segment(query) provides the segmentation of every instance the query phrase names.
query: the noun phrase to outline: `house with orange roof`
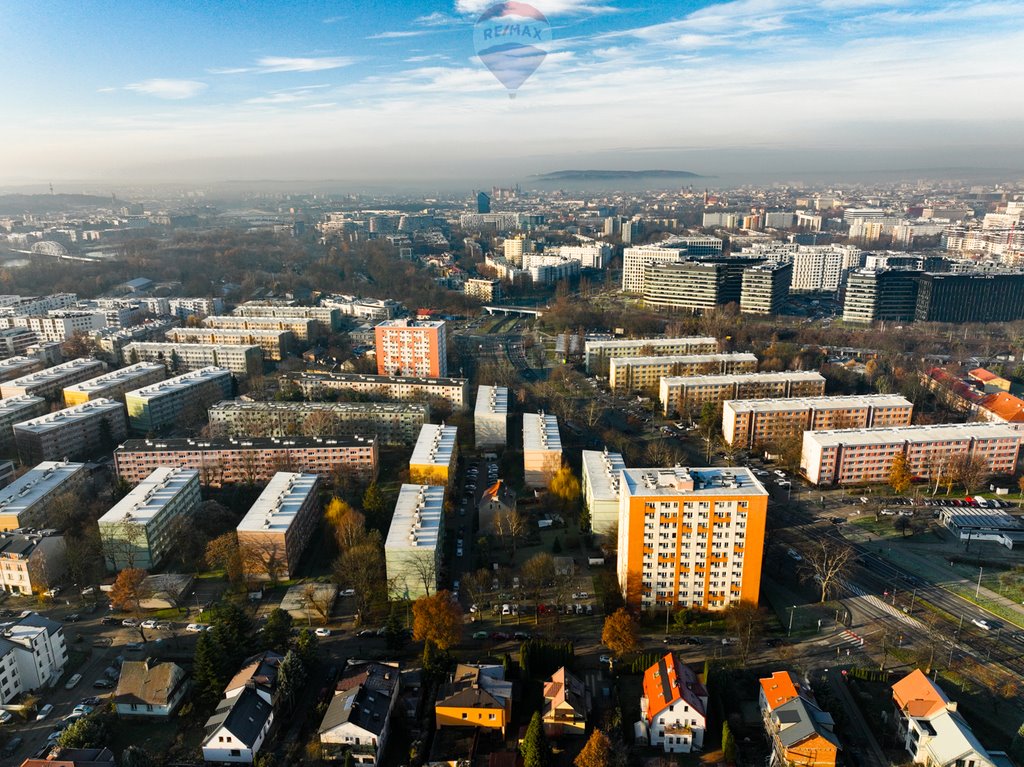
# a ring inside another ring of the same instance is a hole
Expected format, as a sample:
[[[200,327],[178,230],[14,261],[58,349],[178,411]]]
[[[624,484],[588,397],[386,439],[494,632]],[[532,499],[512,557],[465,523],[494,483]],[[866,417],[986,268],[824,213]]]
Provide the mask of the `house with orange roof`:
[[[1005,752],[988,751],[983,747],[957,709],[956,703],[950,700],[943,690],[918,668],[892,686],[896,732],[914,762],[929,767],[992,767],[1009,763]]]
[[[830,714],[819,707],[811,690],[805,686],[793,672],[780,671],[760,680],[759,701],[765,728],[773,744],[772,765],[798,765],[802,767],[835,767],[841,744],[834,730],[834,722]]]
[[[652,746],[661,746],[666,753],[687,753],[701,750],[703,746],[707,715],[708,694],[704,686],[692,669],[681,662],[675,654],[670,652],[645,671],[641,704],[642,718],[637,728]]]
[[[981,385],[986,393],[991,393],[1002,391],[1009,392],[1011,387],[1010,381],[984,368],[976,368],[969,371],[966,376],[968,380]]]
[[[1007,392],[997,392],[985,396],[978,404],[980,415],[990,421],[1005,423],[1015,427],[1024,429],[1024,400]]]
[[[760,679],[759,703],[762,713],[770,711],[801,695],[813,697],[793,671],[776,671],[769,677]]]
[[[546,682],[543,690],[544,702],[542,710],[542,722],[547,737],[557,737],[565,735],[583,736],[586,732],[587,721],[591,708],[591,696],[584,683],[563,666]]]

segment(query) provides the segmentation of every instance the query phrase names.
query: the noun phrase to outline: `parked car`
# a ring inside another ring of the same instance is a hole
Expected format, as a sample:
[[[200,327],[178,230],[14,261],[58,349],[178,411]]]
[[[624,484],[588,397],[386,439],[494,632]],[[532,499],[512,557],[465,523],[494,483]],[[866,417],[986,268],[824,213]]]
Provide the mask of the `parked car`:
[[[54,587],[45,591],[44,594],[46,597],[53,598],[59,595],[62,589],[59,587]]]
[[[317,627],[314,632],[317,637],[331,637],[331,629],[324,627]]]
[[[351,588],[347,588],[340,591],[340,596],[345,597],[350,597],[355,596],[355,589]]]
[[[488,637],[488,632],[484,631],[476,631],[472,636],[473,639],[478,640],[486,640]]]
[[[95,689],[100,689],[107,690],[114,689],[115,686],[114,683],[107,679],[97,679],[91,686]]]
[[[155,624],[155,628],[159,630],[168,630],[168,631],[173,629],[173,623],[166,621],[160,621]]]
[[[133,628],[137,628],[140,624],[138,620],[134,618],[127,618],[122,620],[121,625],[124,627]]]
[[[153,619],[147,619],[140,624],[143,629],[157,629],[157,621]]]
[[[201,624],[193,623],[189,623],[186,627],[185,631],[192,633],[200,633],[206,630],[205,626]]]
[[[0,725],[6,724],[13,720],[14,716],[10,711],[4,711],[0,712]]]
[[[67,623],[74,623],[78,622],[82,619],[79,613],[73,613],[68,615],[63,619]]]
[[[794,549],[790,547],[787,551],[788,556],[795,561],[802,561],[803,558],[801,554]]]
[[[81,680],[82,677],[80,673],[75,673],[68,679],[65,685],[65,689],[69,690],[74,688]]]
[[[16,736],[8,741],[4,746],[2,752],[3,756],[9,757],[16,753],[25,740],[20,736]]]
[[[982,629],[987,631],[992,628],[991,624],[987,620],[983,619],[976,618],[972,619],[972,623],[976,626]]]
[[[603,664],[610,664],[612,661],[612,656],[607,654],[603,654],[599,656],[599,662]]]
[[[79,705],[94,706],[99,705],[102,701],[102,699],[96,696],[91,696],[82,699]]]
[[[53,704],[46,704],[41,708],[39,709],[35,718],[39,721],[46,719],[53,710]]]
[[[118,618],[111,616],[106,616],[100,621],[104,625],[118,625],[122,622]]]
[[[93,705],[81,703],[75,706],[72,713],[80,715],[88,715],[94,711],[94,707]]]

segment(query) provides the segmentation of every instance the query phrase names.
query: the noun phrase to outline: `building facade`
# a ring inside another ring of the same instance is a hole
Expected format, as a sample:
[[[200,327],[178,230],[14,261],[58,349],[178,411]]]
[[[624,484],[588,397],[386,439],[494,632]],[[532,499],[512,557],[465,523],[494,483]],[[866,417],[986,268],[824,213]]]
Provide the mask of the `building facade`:
[[[431,378],[384,376],[359,374],[312,373],[301,373],[288,376],[287,380],[296,385],[307,399],[322,398],[324,391],[339,390],[348,390],[389,401],[418,402],[442,401],[457,409],[464,409],[468,400],[468,380],[456,378]]]
[[[617,358],[716,354],[719,350],[718,340],[712,337],[677,337],[673,338],[658,338],[585,340],[585,363],[586,371],[591,374],[607,374],[610,358]]]
[[[321,514],[319,495],[319,479],[318,475],[287,472],[277,472],[235,529],[239,545],[243,553],[243,571],[247,578],[276,581],[294,576],[301,558],[318,525]]]
[[[582,492],[585,505],[589,513],[591,528],[595,534],[605,536],[613,533],[618,523],[620,499],[619,487],[621,471],[626,468],[623,456],[619,453],[609,452],[606,447],[604,451],[582,450]]]
[[[104,364],[97,360],[81,358],[40,370],[0,384],[0,395],[4,398],[26,395],[39,396],[51,401],[57,401],[61,399],[63,388],[93,377],[104,371]]]
[[[38,371],[43,369],[44,363],[39,359],[35,357],[23,356],[11,356],[0,361],[0,382],[7,382]],[[31,343],[25,346],[26,349],[36,343],[34,338]]]
[[[442,321],[389,320],[375,326],[375,346],[378,375],[411,376],[441,378],[448,376],[446,323]]]
[[[434,485],[449,487],[454,482],[458,455],[457,428],[453,426],[429,424],[423,424],[409,461],[409,471],[410,481],[415,484]]]
[[[44,398],[28,395],[0,399],[0,449],[6,454],[15,449],[15,443],[13,427],[16,423],[26,422],[49,412],[49,405]]]
[[[785,371],[781,372],[725,375],[669,376],[660,379],[659,396],[665,416],[696,414],[705,403],[717,403],[733,399],[752,399],[778,397],[811,397],[825,395],[825,378],[817,371]]]
[[[787,301],[793,274],[793,264],[779,262],[769,262],[745,268],[743,272],[740,302],[741,313],[749,314],[770,315],[779,314]]]
[[[648,265],[656,263],[672,263],[680,261],[687,252],[686,248],[674,247],[659,247],[652,245],[638,247],[626,247],[623,252],[623,262],[622,291],[628,293],[643,294],[646,282],[646,269]]]
[[[307,342],[318,335],[318,323],[314,320],[302,317],[286,317],[282,316],[268,317],[211,315],[206,317],[202,321],[203,325],[208,328],[243,330],[266,330],[289,331],[297,341]]]
[[[542,413],[523,413],[523,444],[524,482],[528,487],[545,488],[555,473],[562,467],[562,445],[556,416]]]
[[[23,534],[11,532],[0,533],[0,586],[6,593],[26,595],[38,594],[59,583],[67,569],[66,544],[63,536],[50,534],[51,530],[40,533]]]
[[[403,484],[399,493],[384,549],[387,579],[396,583],[396,589],[404,598],[414,599],[436,591],[443,553],[445,488],[437,485]]]
[[[8,531],[23,528],[48,528],[50,512],[56,501],[66,494],[80,490],[86,481],[88,474],[83,463],[53,462],[44,462],[25,473],[0,490],[0,531]]]
[[[609,366],[609,386],[613,392],[645,391],[658,392],[662,378],[749,373],[757,372],[758,362],[756,355],[749,353],[723,353],[700,355],[674,355],[658,357],[643,357],[611,358]]]
[[[125,401],[131,428],[138,433],[149,433],[177,424],[184,418],[193,421],[202,417],[213,403],[231,396],[234,383],[231,372],[225,368],[207,367],[125,393]]]
[[[248,329],[198,328],[172,328],[165,333],[167,341],[178,344],[193,344],[257,346],[262,350],[264,358],[273,361],[283,360],[294,346],[294,337],[290,331],[274,329]]]
[[[160,382],[166,378],[166,369],[162,364],[154,363],[140,362],[64,388],[63,395],[65,403],[69,406],[79,405],[89,401],[101,398],[123,402],[125,393],[128,391]]]
[[[14,425],[13,429],[15,442],[19,457],[23,464],[31,465],[44,461],[69,460],[80,460],[108,452],[127,436],[127,423],[124,406],[120,403],[105,399],[96,399],[82,404],[37,417]]]
[[[261,372],[263,367],[263,352],[259,346],[249,345],[201,344],[197,343],[183,344],[146,341],[148,342],[131,342],[123,348],[123,357],[130,362],[159,362],[166,365],[171,372],[197,370],[209,367],[222,367],[237,375],[248,376]]]

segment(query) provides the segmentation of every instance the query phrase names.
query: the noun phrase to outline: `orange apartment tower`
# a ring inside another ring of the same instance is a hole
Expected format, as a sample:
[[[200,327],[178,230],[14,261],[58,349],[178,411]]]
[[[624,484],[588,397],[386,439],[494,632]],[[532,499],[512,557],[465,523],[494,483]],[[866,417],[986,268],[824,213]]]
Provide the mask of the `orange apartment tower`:
[[[626,603],[635,607],[690,607],[718,610],[740,601],[758,603],[768,500],[767,491],[748,468],[678,468],[663,469],[622,469],[621,474],[619,504],[618,578]]]
[[[433,377],[447,377],[446,335],[445,321],[413,321],[406,319],[384,321],[375,327],[375,349],[378,375]]]

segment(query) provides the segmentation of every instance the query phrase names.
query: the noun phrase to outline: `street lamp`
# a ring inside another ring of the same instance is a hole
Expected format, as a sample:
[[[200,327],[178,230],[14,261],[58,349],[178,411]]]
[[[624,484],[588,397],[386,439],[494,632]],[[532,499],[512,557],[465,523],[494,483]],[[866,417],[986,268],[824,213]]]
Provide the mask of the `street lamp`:
[[[789,607],[790,613],[788,627],[788,631],[787,636],[792,636],[793,619],[796,606],[794,605]]]

